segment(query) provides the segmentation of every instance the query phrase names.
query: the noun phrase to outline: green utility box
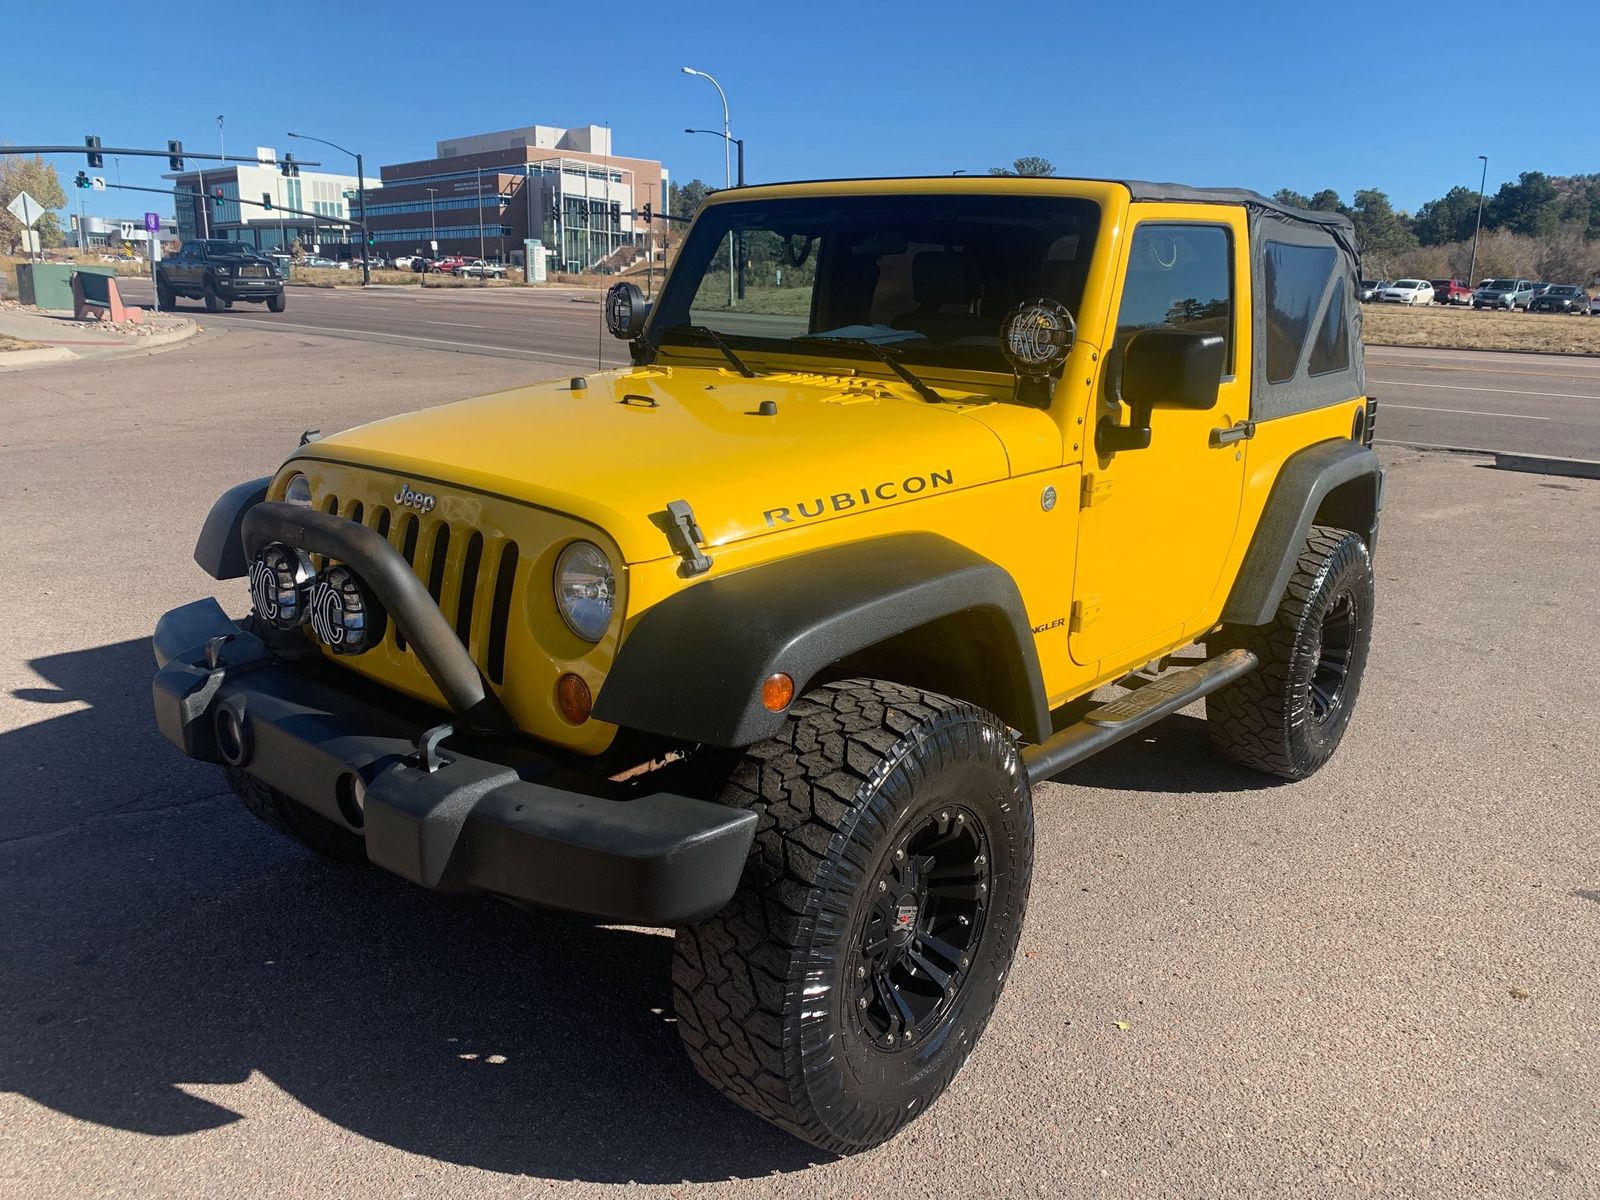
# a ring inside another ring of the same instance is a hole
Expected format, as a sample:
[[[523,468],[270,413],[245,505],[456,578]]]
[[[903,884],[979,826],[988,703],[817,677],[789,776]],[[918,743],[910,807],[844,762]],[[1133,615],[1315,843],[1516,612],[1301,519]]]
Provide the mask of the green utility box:
[[[117,273],[113,266],[87,266],[78,264],[24,263],[17,266],[17,297],[20,302],[47,309],[72,311],[74,305],[70,276],[75,272],[115,277]]]

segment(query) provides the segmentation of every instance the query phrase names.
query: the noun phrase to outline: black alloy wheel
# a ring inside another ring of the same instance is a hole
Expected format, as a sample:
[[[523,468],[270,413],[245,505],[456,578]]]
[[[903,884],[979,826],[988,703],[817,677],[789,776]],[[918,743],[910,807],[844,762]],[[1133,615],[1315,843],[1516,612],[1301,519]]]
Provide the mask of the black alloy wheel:
[[[1321,726],[1336,715],[1343,703],[1355,647],[1357,630],[1355,597],[1347,588],[1338,594],[1333,606],[1322,619],[1319,631],[1319,640],[1314,657],[1315,665],[1309,685],[1309,698],[1314,722]]]
[[[900,1052],[918,1045],[940,1022],[968,978],[973,948],[980,942],[987,913],[990,878],[987,841],[977,816],[962,806],[929,813],[910,831],[899,838],[874,886],[876,897],[867,908],[846,973],[856,984],[857,1035],[872,1046]]]

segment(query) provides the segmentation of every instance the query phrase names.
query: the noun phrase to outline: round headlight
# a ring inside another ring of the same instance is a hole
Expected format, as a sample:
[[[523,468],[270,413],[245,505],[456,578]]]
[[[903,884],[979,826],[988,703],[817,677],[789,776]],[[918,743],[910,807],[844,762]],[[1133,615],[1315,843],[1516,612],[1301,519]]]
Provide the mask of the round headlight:
[[[279,543],[271,543],[258,554],[251,564],[248,576],[253,607],[259,617],[279,629],[288,630],[296,627],[306,620],[306,603],[313,571],[311,562],[304,553]]]
[[[326,570],[311,589],[308,605],[310,621],[314,635],[338,654],[356,655],[370,649],[382,639],[385,623],[385,614],[383,608],[354,572],[344,565],[335,565]]]
[[[284,496],[284,502],[309,507],[312,503],[312,494],[308,478],[304,474],[296,473],[289,479]]]
[[[569,545],[560,555],[555,568],[555,591],[558,610],[569,628],[581,638],[593,642],[600,640],[610,623],[614,605],[615,581],[611,562],[598,547],[586,541],[578,541]]]

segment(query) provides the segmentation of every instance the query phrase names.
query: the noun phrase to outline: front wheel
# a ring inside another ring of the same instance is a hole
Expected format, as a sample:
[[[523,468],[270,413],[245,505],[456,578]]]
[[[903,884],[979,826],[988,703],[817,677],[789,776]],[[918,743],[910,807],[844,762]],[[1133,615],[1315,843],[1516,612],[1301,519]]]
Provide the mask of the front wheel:
[[[286,297],[280,292],[279,294],[269,297],[267,301],[268,310],[274,313],[280,313],[286,310]]]
[[[212,313],[219,313],[224,311],[226,306],[225,302],[213,286],[207,284],[204,289],[203,297],[206,310]]]
[[[1370,645],[1375,597],[1374,580],[1366,542],[1353,532],[1314,525],[1304,545],[1274,619],[1267,626],[1224,628],[1215,649],[1242,647],[1253,651],[1262,663],[1256,671],[1206,697],[1207,720],[1212,744],[1224,757],[1243,765],[1293,780],[1306,778],[1328,762],[1348,726],[1361,686]]]
[[[173,294],[162,279],[158,276],[156,288],[156,305],[157,311],[173,311],[175,304],[175,300]]]
[[[850,680],[820,687],[796,702],[782,734],[749,750],[726,787],[724,802],[758,811],[757,833],[741,887],[724,910],[676,935],[673,984],[681,1040],[698,1073],[730,1099],[822,1149],[845,1154],[883,1143],[932,1104],[967,1060],[990,1017],[1012,964],[1028,895],[1033,853],[1032,799],[1018,749],[1003,721],[965,702],[880,681]]]

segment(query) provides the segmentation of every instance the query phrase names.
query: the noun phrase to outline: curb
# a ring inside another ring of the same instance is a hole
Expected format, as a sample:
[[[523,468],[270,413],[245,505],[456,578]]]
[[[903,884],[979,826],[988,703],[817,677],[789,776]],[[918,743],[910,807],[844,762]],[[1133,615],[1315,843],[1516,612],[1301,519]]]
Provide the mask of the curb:
[[[1543,455],[1495,452],[1494,457],[1495,469],[1589,479],[1600,479],[1600,461],[1564,458]]]
[[[1494,457],[1500,453],[1491,449],[1375,438],[1374,445],[1413,450],[1490,457]]]
[[[65,347],[53,346],[45,346],[30,350],[10,351],[0,355],[0,371],[43,365],[56,362],[62,362],[78,357],[73,351]]]

